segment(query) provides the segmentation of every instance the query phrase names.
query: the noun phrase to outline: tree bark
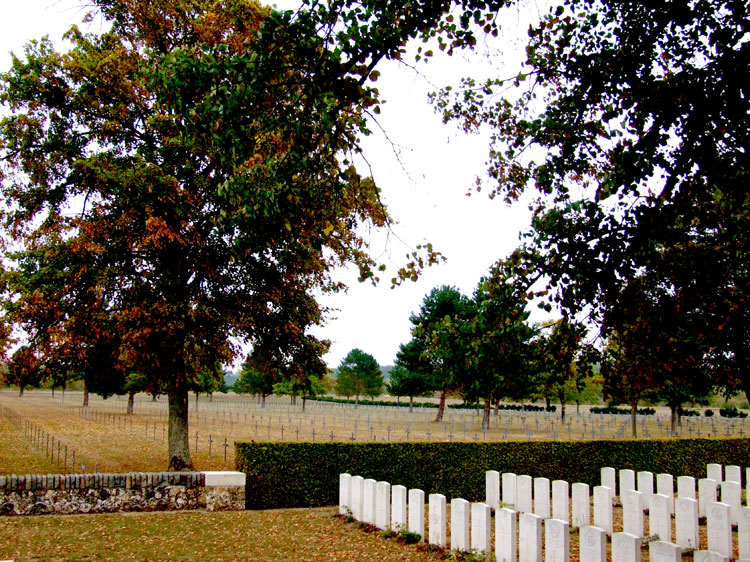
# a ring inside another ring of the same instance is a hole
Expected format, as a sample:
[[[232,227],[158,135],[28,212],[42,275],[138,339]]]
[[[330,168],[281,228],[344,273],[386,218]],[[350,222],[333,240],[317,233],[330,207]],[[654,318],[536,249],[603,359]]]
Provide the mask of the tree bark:
[[[170,383],[168,391],[168,404],[169,420],[168,439],[169,471],[192,471],[194,467],[189,450],[188,422],[189,402],[187,385],[183,374],[177,374]]]
[[[488,396],[485,401],[483,413],[483,424],[482,426],[484,431],[488,431],[489,429],[491,409],[491,396]]]
[[[561,423],[565,423],[566,408],[565,393],[563,388],[558,394],[558,397],[560,401],[561,409]]]
[[[88,407],[89,405],[89,392],[87,387],[84,382],[83,406],[84,407]]]
[[[447,392],[447,388],[442,388],[440,396],[440,400],[437,415],[435,421],[440,422],[442,421],[444,412]]]
[[[413,412],[413,396],[409,396],[409,412]]]
[[[637,407],[638,401],[637,399],[633,400],[631,398],[631,420],[632,438],[638,438],[637,431]]]
[[[127,414],[131,416],[134,412],[134,397],[135,393],[133,392],[129,392],[128,395]]]

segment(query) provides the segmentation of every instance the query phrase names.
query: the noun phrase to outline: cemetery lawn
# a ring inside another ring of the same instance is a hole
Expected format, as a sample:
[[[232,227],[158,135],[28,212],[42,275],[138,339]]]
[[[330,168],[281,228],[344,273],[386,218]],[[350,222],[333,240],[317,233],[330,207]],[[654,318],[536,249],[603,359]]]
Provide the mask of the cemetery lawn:
[[[364,531],[357,525],[334,516],[337,509],[323,508],[230,512],[180,512],[130,513],[60,516],[0,517],[0,559],[10,559],[16,562],[101,561],[177,562],[184,561],[373,561],[382,562],[401,561],[434,562],[443,558],[439,555]]]

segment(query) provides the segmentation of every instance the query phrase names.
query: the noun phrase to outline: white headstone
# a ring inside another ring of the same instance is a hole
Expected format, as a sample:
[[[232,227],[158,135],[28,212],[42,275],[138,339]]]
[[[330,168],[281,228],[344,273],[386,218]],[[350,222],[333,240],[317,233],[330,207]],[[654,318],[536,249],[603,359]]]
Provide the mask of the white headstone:
[[[721,464],[716,463],[712,463],[707,465],[707,478],[711,479],[717,482],[717,484],[723,481],[723,468]]]
[[[392,496],[391,499],[391,529],[396,532],[405,531],[407,530],[407,487],[400,485],[394,485],[391,489]]]
[[[676,542],[681,548],[694,550],[700,547],[699,536],[698,503],[695,499],[678,497],[675,501],[675,528]]]
[[[668,497],[669,510],[670,516],[674,514],[674,477],[670,474],[661,473],[656,475],[656,493]]]
[[[391,487],[389,483],[384,481],[381,481],[376,483],[376,503],[375,524],[379,529],[384,530],[388,529],[390,525],[391,515],[391,506],[390,502],[391,498]]]
[[[707,526],[708,550],[715,551],[722,555],[732,557],[732,533],[730,519],[730,509],[729,505],[716,502],[707,504]]]
[[[580,555],[580,562],[607,562],[607,534],[605,530],[595,526],[587,526],[580,529],[579,539]]]
[[[339,514],[344,515],[349,515],[351,512],[351,475],[347,473],[342,473],[339,477]]]
[[[517,562],[517,516],[515,511],[506,508],[502,508],[495,513],[495,557],[497,562]]]
[[[520,512],[526,512],[533,513],[533,479],[527,475],[518,475],[516,482],[516,510]]]
[[[641,471],[637,473],[637,489],[641,494],[641,506],[643,510],[648,509],[650,501],[650,499],[654,492],[654,476],[652,472],[646,471]]]
[[[408,495],[408,518],[407,531],[418,535],[424,539],[425,534],[425,527],[424,492],[420,489],[410,489]]]
[[[616,480],[617,474],[615,469],[611,467],[604,467],[600,469],[601,481],[601,485],[610,488],[615,492],[616,488]]]
[[[693,562],[729,562],[730,558],[715,552],[707,550],[695,550],[693,557]]]
[[[593,508],[594,512],[593,516],[594,522],[594,526],[601,528],[610,536],[613,531],[613,507],[611,497],[612,489],[602,486],[596,486],[593,491]]]
[[[629,490],[620,496],[622,506],[623,532],[639,537],[643,537],[643,529],[644,525],[643,512],[641,508],[641,493],[634,490]]]
[[[500,499],[500,475],[498,471],[486,471],[486,503],[494,510],[499,509]]]
[[[491,530],[492,514],[490,506],[484,503],[473,503],[471,507],[471,550],[484,554],[492,552],[491,541]]]
[[[572,519],[572,527],[581,527],[590,525],[590,520],[591,502],[589,489],[589,485],[584,483],[574,483],[571,487]]]
[[[731,481],[736,482],[741,485],[742,480],[741,477],[741,467],[736,465],[729,465],[725,467],[725,476],[724,481]]]
[[[551,504],[550,479],[542,477],[538,477],[534,479],[534,513],[546,519],[551,517]]]
[[[750,467],[749,467],[747,468],[746,469],[746,477],[745,481],[746,485],[746,501],[748,506],[750,506]]]
[[[623,493],[628,490],[636,490],[635,479],[635,472],[630,469],[621,469],[619,472],[619,494],[621,497]]]
[[[681,562],[682,558],[682,552],[680,546],[664,541],[653,541],[649,543],[649,556],[650,562]]]
[[[651,496],[649,511],[649,532],[650,536],[658,536],[660,541],[671,542],[672,540],[671,534],[672,528],[671,517],[669,509],[669,497],[659,494],[655,494]]]
[[[738,520],[738,549],[739,559],[750,559],[750,507],[742,507],[740,510]]]
[[[446,515],[446,497],[441,494],[430,494],[428,500],[428,510],[429,514],[428,531],[428,543],[444,548],[447,546],[446,525],[447,520]]]
[[[700,517],[707,517],[707,507],[709,503],[717,502],[717,495],[718,481],[707,478],[698,480],[698,490],[699,512]]]
[[[640,562],[641,558],[641,538],[624,532],[612,534],[612,562]]]
[[[516,499],[516,482],[517,476],[513,473],[504,473],[501,475],[502,495],[502,503],[505,508],[515,509]]]
[[[730,506],[730,521],[733,525],[738,523],[739,513],[741,505],[742,490],[740,484],[735,481],[726,480],[720,484],[720,501]]]
[[[568,522],[570,517],[569,512],[569,486],[568,481],[556,480],[552,482],[552,518],[558,519],[563,521]]]
[[[363,521],[364,501],[364,493],[363,489],[364,485],[364,479],[360,476],[353,476],[351,479],[351,506],[352,516],[358,521]]]
[[[677,478],[677,497],[687,498],[697,500],[696,491],[696,482],[695,478],[688,476],[681,476]]]
[[[518,540],[519,562],[542,562],[542,525],[543,519],[535,514],[527,513],[521,513],[519,516],[519,538]]]
[[[452,498],[451,503],[451,550],[456,550],[462,552],[466,552],[470,551],[470,503],[466,500],[459,498]]]
[[[364,479],[364,494],[363,507],[362,522],[373,525],[375,524],[375,493],[376,481],[373,479]]]
[[[569,525],[567,522],[555,519],[548,519],[544,522],[545,532],[545,541],[544,556],[545,562],[569,562],[570,556],[570,546]]]

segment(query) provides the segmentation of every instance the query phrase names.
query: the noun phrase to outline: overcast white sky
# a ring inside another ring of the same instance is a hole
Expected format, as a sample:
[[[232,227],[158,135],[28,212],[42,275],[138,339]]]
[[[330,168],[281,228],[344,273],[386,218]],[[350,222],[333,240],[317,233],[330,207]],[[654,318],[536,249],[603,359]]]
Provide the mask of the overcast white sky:
[[[382,366],[393,364],[399,345],[410,339],[409,315],[418,309],[423,298],[434,286],[452,284],[469,296],[480,278],[498,258],[504,257],[518,245],[518,232],[528,227],[529,214],[523,203],[509,208],[499,200],[491,201],[484,194],[465,195],[477,176],[483,177],[488,144],[487,137],[464,135],[451,125],[443,125],[427,101],[427,92],[435,88],[424,78],[402,65],[390,63],[382,67],[378,86],[386,101],[379,122],[399,151],[400,163],[384,135],[377,131],[365,143],[365,153],[372,168],[373,175],[397,224],[388,238],[382,233],[372,235],[372,253],[377,258],[385,260],[390,264],[380,285],[358,284],[354,273],[343,271],[340,277],[351,285],[348,293],[324,299],[324,304],[339,309],[323,329],[315,331],[318,336],[332,340],[332,346],[325,358],[330,367],[336,367],[351,349],[359,348],[373,355]],[[56,43],[72,23],[78,23],[86,13],[85,0],[1,0],[0,37],[0,70],[6,71],[10,64],[9,50],[20,54],[26,41],[48,34]],[[408,282],[395,289],[390,288],[390,279],[405,262],[405,255],[422,242],[430,242],[448,258],[446,263],[428,269],[416,283]],[[420,67],[434,85],[456,84],[459,77],[476,71],[477,64],[460,55],[435,61]],[[509,44],[502,58],[510,67],[498,74],[510,75],[518,64],[522,50]],[[502,25],[512,33],[522,35],[528,24],[510,16]],[[499,58],[491,62],[499,66]]]

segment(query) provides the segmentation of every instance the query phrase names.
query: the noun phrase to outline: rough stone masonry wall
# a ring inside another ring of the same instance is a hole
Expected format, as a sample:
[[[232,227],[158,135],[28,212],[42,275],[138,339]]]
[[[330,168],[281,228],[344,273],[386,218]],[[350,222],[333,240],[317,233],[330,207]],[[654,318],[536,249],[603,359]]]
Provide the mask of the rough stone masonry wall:
[[[245,506],[244,473],[165,472],[158,473],[100,474],[44,475],[12,475],[0,476],[0,515],[6,516],[13,515],[104,513],[123,511],[152,511],[205,509],[211,511],[243,510]]]

